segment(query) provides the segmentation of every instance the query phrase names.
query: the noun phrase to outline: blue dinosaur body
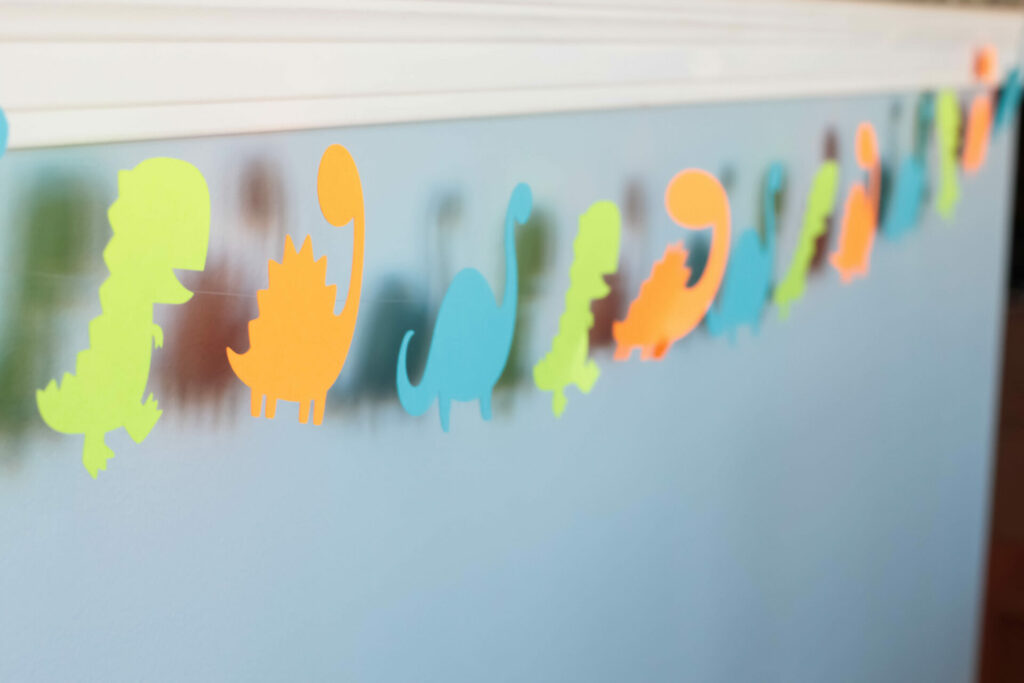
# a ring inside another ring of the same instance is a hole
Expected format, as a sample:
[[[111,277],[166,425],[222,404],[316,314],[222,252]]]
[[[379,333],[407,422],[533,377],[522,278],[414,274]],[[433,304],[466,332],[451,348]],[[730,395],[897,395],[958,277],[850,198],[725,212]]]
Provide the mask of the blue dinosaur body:
[[[931,95],[923,95],[917,106],[913,152],[900,166],[892,196],[880,226],[881,234],[888,239],[896,239],[908,233],[918,224],[927,197],[927,181],[926,152],[934,114],[934,103]]]
[[[784,173],[782,165],[776,162],[770,166],[765,183],[763,198],[764,240],[754,227],[743,232],[733,250],[717,304],[708,311],[707,324],[709,332],[714,336],[726,334],[734,341],[740,325],[749,325],[756,334],[758,330],[763,310],[771,293],[776,246],[777,221],[776,217],[775,200],[783,185]]]
[[[471,268],[462,269],[453,279],[440,306],[422,379],[418,385],[412,385],[407,374],[407,350],[414,333],[410,330],[405,333],[398,355],[396,378],[399,400],[405,410],[412,415],[422,415],[437,397],[442,430],[449,431],[450,401],[479,401],[482,418],[490,419],[492,390],[503,372],[512,344],[518,299],[518,277],[515,247],[515,224],[526,223],[532,208],[532,194],[528,185],[521,183],[513,190],[505,220],[506,281],[502,302],[499,306],[486,280],[478,270]]]
[[[997,105],[993,127],[993,132],[999,132],[1011,119],[1013,115],[1019,108],[1022,94],[1022,80],[1020,67],[1015,67],[1008,75],[1004,83]]]

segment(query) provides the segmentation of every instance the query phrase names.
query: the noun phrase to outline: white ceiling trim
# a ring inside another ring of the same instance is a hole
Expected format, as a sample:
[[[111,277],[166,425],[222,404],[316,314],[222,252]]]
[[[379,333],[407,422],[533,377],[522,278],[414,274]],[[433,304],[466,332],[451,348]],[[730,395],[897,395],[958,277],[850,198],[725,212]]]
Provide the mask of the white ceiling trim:
[[[45,1],[0,5],[0,104],[8,114],[11,148],[275,131],[422,120],[663,105],[692,102],[865,93],[972,84],[971,58],[978,45],[993,44],[999,49],[1003,69],[1017,61],[1024,22],[1022,11],[799,0],[691,0],[630,2],[555,0],[548,3],[414,0],[220,0],[215,3],[148,0],[60,3]]]

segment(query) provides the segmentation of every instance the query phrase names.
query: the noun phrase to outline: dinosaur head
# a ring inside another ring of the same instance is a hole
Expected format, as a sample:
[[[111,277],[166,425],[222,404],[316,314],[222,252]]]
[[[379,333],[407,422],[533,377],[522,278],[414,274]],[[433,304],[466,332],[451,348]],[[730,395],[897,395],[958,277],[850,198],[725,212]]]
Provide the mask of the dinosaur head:
[[[175,277],[174,269],[202,270],[205,265],[209,237],[210,207],[208,188],[200,171],[187,162],[168,158],[155,158],[144,161],[130,171],[120,171],[118,178],[118,197],[107,213],[115,236],[104,255],[112,274],[132,273],[138,286],[152,301],[171,304],[188,302],[192,295]]]
[[[364,208],[360,176],[354,160],[346,148],[334,143],[326,149],[322,156],[318,172],[317,187],[319,204],[324,217],[331,225],[342,227],[362,216]]]

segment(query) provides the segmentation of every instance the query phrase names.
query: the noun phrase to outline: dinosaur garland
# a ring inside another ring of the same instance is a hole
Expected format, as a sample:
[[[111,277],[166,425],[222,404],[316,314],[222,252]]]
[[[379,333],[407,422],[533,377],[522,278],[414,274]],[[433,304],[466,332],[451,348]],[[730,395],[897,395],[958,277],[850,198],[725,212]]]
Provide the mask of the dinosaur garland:
[[[107,433],[123,427],[138,444],[147,437],[163,413],[152,393],[145,398],[153,348],[163,346],[163,332],[153,321],[154,304],[183,304],[193,296],[175,277],[174,270],[204,270],[209,235],[210,203],[206,183],[198,169],[178,159],[154,158],[118,175],[119,196],[108,212],[113,235],[102,255],[111,274],[98,290],[102,311],[89,325],[90,346],[78,354],[75,371],[35,392],[42,421],[59,433],[84,435],[83,463],[94,479],[114,454],[104,441]],[[711,230],[711,246],[705,266],[694,284],[684,242],[668,244],[622,320],[612,324],[616,361],[624,361],[638,348],[643,360],[663,359],[672,345],[687,336],[706,318],[710,333],[733,336],[742,323],[756,328],[769,298],[785,319],[793,303],[802,297],[808,275],[823,251],[838,193],[839,171],[831,135],[825,158],[812,181],[796,251],[783,277],[771,290],[777,228],[777,202],[786,175],[778,162],[769,168],[762,196],[764,231],[746,230],[732,251],[730,199],[717,177],[701,169],[685,169],[672,178],[665,191],[665,210],[676,226],[693,231]],[[362,185],[356,164],[346,149],[334,144],[323,153],[318,174],[318,199],[325,220],[336,227],[353,226],[353,264],[343,312],[335,315],[336,285],[326,285],[326,257],[315,260],[309,235],[298,250],[287,235],[282,260],[268,263],[268,288],[257,293],[258,317],[249,323],[250,348],[245,354],[226,349],[230,367],[251,390],[251,415],[274,417],[278,399],[300,403],[299,421],[322,423],[327,392],[344,367],[355,330],[362,284],[365,231]],[[962,131],[959,98],[950,90],[918,98],[912,149],[881,206],[883,172],[874,129],[868,122],[859,125],[855,141],[856,160],[868,179],[853,183],[846,198],[837,249],[828,259],[845,282],[867,274],[876,231],[897,239],[917,224],[928,195],[926,164],[929,129],[934,130],[940,167],[934,208],[948,219],[959,200],[959,171],[974,173],[984,164],[992,135],[1003,128],[1021,100],[1021,73],[1014,68],[997,95],[984,91],[974,96]],[[395,386],[400,404],[410,415],[422,415],[437,398],[442,430],[449,431],[451,401],[478,401],[482,418],[491,419],[491,394],[507,363],[516,328],[519,280],[515,228],[530,219],[533,193],[521,182],[512,192],[504,224],[506,282],[500,306],[480,271],[466,267],[453,278],[439,309],[421,380],[414,386],[408,375],[408,350],[414,331],[406,331],[397,352]],[[571,383],[588,394],[601,372],[589,355],[593,305],[611,292],[605,278],[618,272],[621,218],[614,202],[596,202],[580,217],[564,310],[549,352],[533,366],[536,387],[552,393],[552,412],[559,417],[567,405],[565,390]],[[977,76],[988,87],[994,80],[994,53],[980,53]],[[7,121],[0,110],[0,155],[7,145]]]

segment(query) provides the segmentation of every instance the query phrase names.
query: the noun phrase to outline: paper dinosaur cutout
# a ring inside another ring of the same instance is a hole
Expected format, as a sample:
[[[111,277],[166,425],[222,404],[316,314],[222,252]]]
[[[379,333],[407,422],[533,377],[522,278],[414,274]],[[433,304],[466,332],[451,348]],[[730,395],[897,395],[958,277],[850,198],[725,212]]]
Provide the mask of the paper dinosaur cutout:
[[[551,350],[533,368],[534,383],[540,390],[553,392],[552,411],[557,418],[563,413],[567,403],[565,388],[574,383],[584,395],[590,392],[599,376],[600,370],[594,361],[588,359],[590,329],[594,321],[591,304],[609,294],[610,289],[604,277],[617,271],[619,256],[621,219],[618,207],[611,201],[601,201],[593,204],[579,219],[579,226],[574,243],[574,257],[570,272],[570,285],[565,296],[565,308],[560,318],[558,334],[553,338]]]
[[[961,112],[955,91],[943,90],[938,94],[935,105],[935,124],[940,170],[940,177],[935,206],[938,213],[945,219],[951,218],[959,199],[958,160],[958,152]]]
[[[483,276],[477,269],[465,268],[455,275],[442,301],[435,324],[423,377],[418,385],[412,385],[407,374],[407,354],[409,344],[414,334],[412,330],[406,332],[399,351],[396,372],[397,391],[401,405],[412,416],[422,415],[437,397],[442,430],[448,432],[451,400],[466,401],[478,400],[482,418],[490,420],[492,392],[506,364],[514,335],[518,293],[518,278],[515,235],[515,225],[524,223],[529,219],[532,207],[532,194],[528,185],[520,183],[514,189],[507,209],[504,240],[507,282],[500,307]]]
[[[1020,67],[1015,67],[1008,74],[1000,90],[993,128],[995,132],[1000,132],[1009,122],[1015,112],[1019,110],[1022,94],[1022,80]]]
[[[748,325],[756,333],[759,329],[762,314],[771,292],[776,246],[777,218],[777,201],[782,190],[785,173],[781,163],[775,162],[769,168],[763,187],[762,208],[764,233],[763,237],[756,228],[750,228],[742,233],[731,255],[717,303],[708,311],[706,320],[709,333],[715,336],[726,334],[733,342],[741,325]]]
[[[918,224],[926,200],[927,182],[926,159],[929,134],[934,116],[934,98],[929,94],[923,94],[917,102],[913,152],[902,162],[896,182],[881,228],[883,236],[890,239],[896,239],[909,232]]]
[[[987,89],[976,95],[971,103],[965,127],[962,156],[962,163],[964,171],[969,174],[977,173],[986,159],[992,129],[994,114],[994,94]],[[997,55],[995,47],[987,46],[979,51],[975,64],[975,74],[980,82],[989,87],[996,83]]]
[[[868,174],[868,186],[859,181],[853,184],[847,197],[841,227],[838,250],[831,255],[830,262],[839,273],[843,282],[848,284],[855,277],[867,276],[870,265],[870,258],[877,230],[881,175],[877,140],[873,126],[869,123],[861,123],[858,127],[855,140],[857,164]]]
[[[8,123],[6,117],[2,108],[0,108],[0,156],[1,158],[7,149],[8,139]]]
[[[342,313],[334,315],[337,285],[326,285],[326,255],[314,261],[311,239],[307,234],[300,251],[296,251],[290,236],[286,236],[282,260],[268,262],[268,288],[257,293],[259,316],[249,323],[250,350],[240,354],[228,348],[227,355],[233,371],[251,389],[251,415],[259,418],[266,397],[265,415],[269,419],[275,417],[277,400],[300,403],[299,422],[308,424],[311,402],[314,425],[320,425],[323,419],[327,392],[344,367],[356,325],[361,292],[365,236],[363,193],[357,167],[349,152],[341,145],[332,145],[323,153],[318,174],[318,195],[321,211],[328,223],[337,227],[353,223],[353,260],[348,291]]]
[[[676,224],[690,230],[711,229],[711,247],[700,279],[692,286],[687,286],[691,273],[686,263],[688,255],[682,242],[669,245],[660,261],[655,264],[648,279],[642,284],[639,294],[630,305],[626,319],[613,325],[613,334],[617,343],[614,360],[626,361],[634,349],[640,348],[642,360],[662,359],[672,344],[689,334],[705,316],[722,282],[730,249],[730,206],[726,192],[715,176],[701,169],[687,169],[680,172],[669,182],[665,195],[666,210]]]
[[[829,220],[834,210],[838,194],[839,168],[835,159],[827,159],[819,168],[814,178],[808,197],[801,231],[795,253],[783,279],[776,286],[773,296],[773,303],[779,308],[780,318],[787,319],[791,305],[803,297],[806,285],[806,279],[814,258],[819,239],[827,233]]]
[[[105,433],[124,427],[135,442],[142,443],[162,414],[152,393],[142,402],[149,374],[153,346],[163,346],[163,330],[153,322],[153,304],[179,304],[187,302],[193,294],[175,278],[174,269],[202,270],[205,264],[209,234],[210,206],[207,185],[201,173],[194,166],[178,159],[158,158],[146,160],[131,170],[118,173],[119,197],[107,211],[113,235],[102,255],[111,274],[98,289],[103,312],[89,323],[90,347],[77,355],[75,376],[66,372],[59,387],[55,379],[35,395],[42,420],[56,432],[84,435],[83,463],[94,479],[114,454],[104,442]]]

